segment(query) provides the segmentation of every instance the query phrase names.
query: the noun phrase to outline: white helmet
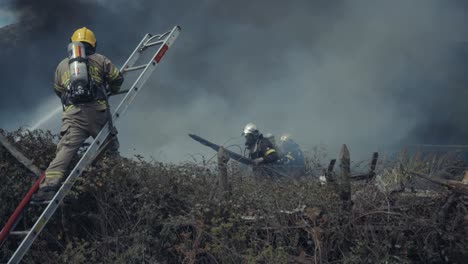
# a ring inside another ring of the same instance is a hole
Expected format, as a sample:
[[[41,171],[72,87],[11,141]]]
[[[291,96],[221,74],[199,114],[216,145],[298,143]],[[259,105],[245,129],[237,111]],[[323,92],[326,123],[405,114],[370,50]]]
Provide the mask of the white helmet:
[[[242,135],[243,136],[247,136],[245,135],[251,134],[255,135],[258,134],[258,130],[256,125],[253,123],[248,123],[244,128]]]
[[[291,139],[291,135],[289,134],[283,134],[282,136],[281,134],[280,141],[282,142],[286,142],[290,140]]]

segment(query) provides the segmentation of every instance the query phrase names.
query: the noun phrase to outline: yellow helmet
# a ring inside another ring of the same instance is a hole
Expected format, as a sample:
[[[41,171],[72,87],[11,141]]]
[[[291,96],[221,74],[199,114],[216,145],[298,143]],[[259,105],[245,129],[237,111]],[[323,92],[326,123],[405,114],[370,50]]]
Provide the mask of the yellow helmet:
[[[85,27],[83,27],[78,29],[72,34],[71,40],[72,42],[77,41],[89,43],[94,49],[96,46],[96,39],[94,33],[89,29]]]

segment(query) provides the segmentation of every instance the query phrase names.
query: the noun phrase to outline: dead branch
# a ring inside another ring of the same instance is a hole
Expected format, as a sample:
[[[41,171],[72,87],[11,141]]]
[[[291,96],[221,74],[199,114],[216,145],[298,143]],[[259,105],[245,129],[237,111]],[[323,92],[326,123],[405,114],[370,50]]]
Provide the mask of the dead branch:
[[[14,145],[10,143],[6,137],[0,133],[0,143],[22,164],[29,170],[37,177],[39,177],[42,173],[40,169],[36,166],[34,165],[32,161],[22,154]]]

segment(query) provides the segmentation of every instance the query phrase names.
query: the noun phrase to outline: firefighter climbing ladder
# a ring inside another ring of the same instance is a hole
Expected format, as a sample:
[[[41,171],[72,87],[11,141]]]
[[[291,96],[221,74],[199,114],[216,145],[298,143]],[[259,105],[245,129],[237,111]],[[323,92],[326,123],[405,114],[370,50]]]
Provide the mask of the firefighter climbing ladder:
[[[48,202],[46,207],[31,229],[26,231],[10,231],[17,221],[17,219],[25,205],[30,201],[32,195],[39,184],[39,179],[22,202],[23,206],[19,205],[19,212],[15,212],[16,217],[12,216],[5,227],[2,230],[3,235],[8,234],[19,234],[26,235],[22,242],[11,257],[8,263],[19,263],[32,244],[54,213],[77,179],[82,173],[94,160],[102,150],[106,140],[111,133],[109,125],[105,125],[76,165],[65,180],[60,188],[51,201]],[[135,82],[131,86],[122,100],[112,115],[112,119],[114,124],[120,120],[121,116],[126,110],[149,77],[159,64],[164,55],[174,42],[182,29],[176,25],[172,30],[160,35],[156,35],[146,34],[122,67],[120,71],[124,74],[133,71],[141,71]],[[142,65],[134,66],[137,61],[145,50],[153,46],[159,47],[148,63]],[[44,177],[43,173],[40,179]]]

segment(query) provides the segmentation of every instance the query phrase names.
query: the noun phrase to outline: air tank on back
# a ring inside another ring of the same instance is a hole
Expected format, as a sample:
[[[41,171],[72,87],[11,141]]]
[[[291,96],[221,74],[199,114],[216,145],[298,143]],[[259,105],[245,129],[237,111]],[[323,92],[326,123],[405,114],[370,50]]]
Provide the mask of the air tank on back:
[[[87,66],[87,60],[84,45],[80,42],[71,42],[68,46],[69,63],[70,79],[70,89],[74,91],[75,96],[87,96],[86,94],[88,91],[87,87],[89,84]]]

